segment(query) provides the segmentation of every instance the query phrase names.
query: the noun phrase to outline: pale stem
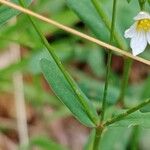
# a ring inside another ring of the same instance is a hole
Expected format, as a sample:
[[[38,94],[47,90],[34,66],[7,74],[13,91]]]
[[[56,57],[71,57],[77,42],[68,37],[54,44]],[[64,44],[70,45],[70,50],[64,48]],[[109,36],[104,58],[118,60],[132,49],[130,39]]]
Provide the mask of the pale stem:
[[[20,145],[28,145],[29,142],[28,133],[27,120],[25,104],[24,91],[23,81],[23,77],[21,72],[18,71],[13,74],[14,96],[15,100],[16,112],[17,122],[18,130]],[[20,46],[17,44],[13,44],[13,43],[9,45],[10,54],[11,53],[13,58],[16,62],[21,60],[20,53]],[[16,18],[14,18],[11,23],[12,24],[16,23]]]

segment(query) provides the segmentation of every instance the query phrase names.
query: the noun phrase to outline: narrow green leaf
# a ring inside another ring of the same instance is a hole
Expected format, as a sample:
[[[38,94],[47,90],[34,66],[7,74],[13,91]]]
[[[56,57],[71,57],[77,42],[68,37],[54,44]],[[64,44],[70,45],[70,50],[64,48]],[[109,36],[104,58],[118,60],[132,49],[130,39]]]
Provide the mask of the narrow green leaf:
[[[102,51],[101,51],[97,48],[93,49],[92,50],[90,49],[88,53],[87,62],[90,66],[94,74],[98,76],[103,76],[105,73],[104,57]]]
[[[91,0],[68,0],[66,1],[69,7],[73,10],[74,10],[77,15],[81,18],[84,23],[86,23],[96,36],[102,39],[103,40],[107,40],[109,35],[109,32],[102,22],[101,22],[99,17],[94,7],[91,2]]]
[[[150,113],[141,113],[140,111],[136,111],[138,112],[133,113],[126,117],[124,119],[113,124],[110,126],[119,127],[130,127],[138,125],[144,128],[150,128]]]
[[[49,75],[51,75],[50,72],[47,72],[50,63],[51,65],[51,62],[53,66],[52,67],[53,69],[57,68],[56,70],[61,71],[60,72],[61,74],[59,75],[62,75],[69,86],[74,94],[78,97],[78,103],[83,107],[83,111],[85,111],[88,116],[89,120],[91,120],[92,121],[94,125],[98,125],[99,121],[97,111],[96,113],[96,109],[93,108],[90,102],[86,100],[86,96],[82,94],[81,90],[79,89],[74,81],[70,76],[66,70],[63,66],[60,60],[56,54],[55,54],[54,50],[49,44],[47,40],[43,34],[39,29],[38,26],[28,14],[28,17],[38,34],[46,48],[49,53],[51,60],[52,61],[50,61],[46,59],[41,60],[41,66],[43,66],[43,69],[46,77],[49,79]],[[56,88],[56,90],[61,91],[62,91],[62,89],[58,89],[57,88],[60,83],[60,81],[59,81],[54,84]],[[52,72],[52,75],[54,75],[52,79],[51,77],[49,81],[51,81],[51,80],[56,79],[57,82],[57,71],[56,72],[55,76]],[[23,1],[21,0],[18,1],[22,4],[21,5],[25,7],[25,5]],[[55,81],[52,81],[53,82],[51,83],[55,83]],[[60,96],[62,93],[60,91]],[[64,95],[65,95],[64,93],[62,94]],[[65,92],[67,91],[63,91]],[[70,98],[69,96],[68,98]]]
[[[57,143],[56,143],[47,137],[43,136],[42,137],[38,137],[34,138],[33,137],[30,141],[29,147],[28,145],[27,148],[28,150],[32,150],[34,146],[42,149],[43,150],[67,150],[67,149],[63,147],[63,146]],[[24,147],[26,147],[25,145]]]
[[[99,15],[93,5],[91,1],[92,0],[81,0],[83,1],[77,0],[68,0],[66,1],[68,5],[81,19],[91,30],[96,36],[96,37],[108,42],[110,32],[109,31],[111,27],[111,20],[109,17],[111,12],[109,10],[112,6],[112,1],[109,0],[101,1],[98,3],[100,4],[99,7],[101,10],[101,18]],[[121,35],[120,32],[121,31],[117,32],[116,33],[116,29],[114,33],[114,38],[116,42],[121,48],[126,49],[127,49],[127,46],[125,41]],[[109,7],[107,8],[103,7],[106,5]],[[106,9],[108,10],[106,14]],[[103,4],[106,3],[105,5]]]
[[[69,109],[74,115],[78,120],[89,127],[95,127],[95,125],[91,119],[89,117],[85,111],[82,104],[79,101],[77,96],[73,91],[70,85],[65,78],[63,74],[60,70],[59,68],[54,61],[50,55],[50,59],[45,59],[43,58],[40,62],[42,71],[49,84],[50,85],[57,96]],[[83,93],[79,88],[76,84],[76,90],[77,88],[80,92],[80,97],[81,95],[89,107],[89,111],[94,115],[97,120],[98,123],[99,119],[99,118],[96,112],[95,108],[93,108],[92,104]]]
[[[14,9],[9,8],[9,7],[2,5],[0,5],[0,26],[7,22],[8,20],[15,16],[19,14],[19,11],[17,11]],[[18,4],[19,4],[18,0],[12,0],[11,2]],[[29,6],[30,2],[31,4],[31,0],[25,0]]]

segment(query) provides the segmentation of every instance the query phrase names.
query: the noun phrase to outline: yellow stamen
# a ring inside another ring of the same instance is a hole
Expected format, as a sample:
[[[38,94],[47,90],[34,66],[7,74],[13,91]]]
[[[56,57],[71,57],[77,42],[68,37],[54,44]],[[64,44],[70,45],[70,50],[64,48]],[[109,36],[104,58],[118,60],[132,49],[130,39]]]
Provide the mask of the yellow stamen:
[[[139,30],[150,31],[150,19],[141,19],[143,20],[139,20],[137,26],[138,31]]]

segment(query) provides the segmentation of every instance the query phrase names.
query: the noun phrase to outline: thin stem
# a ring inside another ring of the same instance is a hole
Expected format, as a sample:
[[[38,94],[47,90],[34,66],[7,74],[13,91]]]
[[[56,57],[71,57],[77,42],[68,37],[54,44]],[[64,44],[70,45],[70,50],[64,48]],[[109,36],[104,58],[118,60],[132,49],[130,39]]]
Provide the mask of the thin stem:
[[[102,104],[101,122],[101,125],[104,119],[105,112],[106,106],[106,102],[108,90],[109,81],[111,69],[111,67],[112,53],[110,50],[108,53],[107,67],[106,74],[106,80],[104,90],[104,92]],[[117,0],[113,0],[113,6],[112,21],[111,25],[110,38],[110,43],[112,43],[114,35],[115,22],[116,18],[116,12],[117,4]],[[94,145],[93,149],[95,150],[98,150],[99,148],[99,144],[103,130],[103,127],[98,128],[96,129],[96,133],[95,138]],[[96,5],[98,5],[97,1],[94,1],[92,0],[93,3],[96,9],[97,8],[99,7]]]
[[[145,9],[145,6],[146,0],[139,0],[139,3],[141,11]]]
[[[107,66],[106,75],[106,79],[105,83],[103,96],[102,103],[101,118],[101,123],[103,121],[105,116],[105,112],[107,100],[107,96],[109,83],[110,74],[111,70],[111,66],[112,54],[110,51],[108,54]]]
[[[111,67],[112,53],[110,50],[108,53],[107,67],[106,74],[106,80],[105,84],[103,97],[102,104],[102,108],[101,119],[101,123],[104,119],[104,118],[106,106],[107,100],[106,102],[107,96],[109,83],[110,77]],[[110,43],[112,43],[114,34],[115,23],[116,17],[116,12],[117,0],[113,0],[113,6],[112,21],[111,27],[110,38]]]
[[[100,46],[110,50],[114,52],[114,53],[116,52],[128,58],[130,58],[137,61],[147,65],[150,66],[150,61],[142,58],[138,56],[134,56],[130,53],[125,51],[126,48],[123,48],[121,49],[106,43],[95,38],[83,33],[71,28],[57,22],[49,18],[47,18],[41,15],[30,10],[17,5],[5,0],[0,0],[0,3],[4,4],[11,8],[13,8],[24,13],[34,17],[38,19],[54,26],[67,32],[80,37],[96,44]]]
[[[14,93],[15,103],[16,111],[17,127],[18,131],[19,139],[20,146],[25,144],[28,145],[29,143],[28,129],[27,120],[26,109],[25,100],[24,89],[23,76],[21,72],[20,71],[16,71],[13,75],[12,77],[14,89]],[[12,43],[10,43],[9,50],[15,62],[21,62],[20,45]],[[11,19],[9,23],[11,25],[13,25],[17,23],[17,19],[16,17],[12,19]]]
[[[85,111],[93,123],[96,125],[98,124],[98,121],[96,117],[90,110],[90,108],[87,102],[85,101],[80,92],[76,87],[76,85],[68,73],[63,66],[59,59],[56,55],[53,49],[49,44],[47,40],[42,33],[36,24],[33,20],[29,15],[27,15],[30,21],[34,27],[38,34],[41,39],[41,40],[49,52],[56,63],[66,79],[70,85],[75,94],[77,95],[79,100],[83,107]],[[20,4],[24,7],[26,7],[25,2],[24,4],[23,0],[19,0]]]
[[[20,145],[27,144],[27,145],[29,144],[28,129],[27,120],[26,111],[25,100],[24,91],[23,76],[21,72],[19,71],[18,71],[13,74],[14,96],[15,98],[16,113],[17,119],[18,132]],[[10,44],[10,51],[12,54],[15,60],[16,61],[20,61],[20,46],[16,44],[12,44],[14,43]]]
[[[147,100],[134,107],[119,115],[105,122],[104,125],[105,127],[110,125],[121,120],[122,120],[129,115],[135,112],[145,106],[149,104],[150,103],[150,99],[147,99]]]

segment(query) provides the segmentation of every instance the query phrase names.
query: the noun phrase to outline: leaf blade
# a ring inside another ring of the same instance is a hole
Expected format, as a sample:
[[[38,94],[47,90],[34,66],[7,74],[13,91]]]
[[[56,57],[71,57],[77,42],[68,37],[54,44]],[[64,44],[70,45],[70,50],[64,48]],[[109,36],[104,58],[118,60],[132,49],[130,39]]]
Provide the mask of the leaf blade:
[[[139,125],[140,126],[144,128],[150,128],[150,122],[149,117],[150,119],[150,113],[141,113],[140,111],[136,111],[138,112],[133,113],[128,116],[124,118],[125,119],[120,121],[113,123],[115,124],[113,124],[109,126],[116,127],[130,127]]]
[[[19,14],[20,12],[14,9],[8,8],[7,6],[1,5],[0,8],[0,19],[1,17],[0,22],[0,26],[4,25],[8,20],[15,16]],[[19,4],[19,1],[17,0],[12,0],[13,3],[18,4]],[[25,0],[28,5],[30,4],[32,0]]]
[[[60,100],[60,101],[66,105],[78,120],[89,127],[95,127],[95,124],[91,120],[85,111],[83,105],[78,101],[78,97],[76,95],[73,91],[71,87],[58,67],[52,58],[51,56],[50,59],[41,59],[40,63],[42,71],[42,72],[44,75],[49,84],[52,88],[56,95]],[[98,122],[99,120],[99,118],[95,110],[90,102],[80,89],[79,89],[77,85],[76,87],[80,92],[81,95],[79,96],[82,96],[86,103],[88,103],[88,106],[90,106],[90,110],[93,114],[97,120]]]

